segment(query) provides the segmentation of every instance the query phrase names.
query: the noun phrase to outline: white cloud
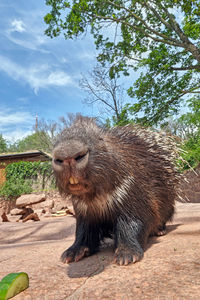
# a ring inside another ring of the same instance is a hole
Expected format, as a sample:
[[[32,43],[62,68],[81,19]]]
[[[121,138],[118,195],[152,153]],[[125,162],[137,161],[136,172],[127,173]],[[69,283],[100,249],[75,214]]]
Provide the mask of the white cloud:
[[[5,23],[6,25],[5,30],[0,30],[3,35],[9,40],[13,43],[22,47],[28,49],[36,51],[47,52],[45,49],[40,49],[41,45],[48,41],[48,38],[44,35],[45,25],[43,21],[42,23],[44,13],[41,10],[40,12],[36,11],[30,11],[27,15],[27,11],[21,10],[16,13],[20,16],[19,17],[10,19]]]
[[[40,88],[47,88],[52,86],[56,86],[59,87],[64,86],[71,85],[73,81],[71,77],[66,73],[62,70],[58,69],[53,70],[48,64],[36,65],[32,65],[27,67],[19,65],[8,58],[0,55],[0,71],[4,71],[8,76],[17,81],[22,82],[29,84],[32,89],[33,89],[36,94]]]
[[[32,129],[34,122],[34,117],[28,112],[14,112],[10,109],[0,108],[0,129],[3,136],[6,140],[10,142],[14,142],[32,133]]]
[[[25,25],[22,21],[16,21],[16,20],[11,23],[13,25],[9,28],[3,33],[6,37],[9,40],[13,43],[22,47],[26,49],[43,52],[44,53],[48,53],[48,51],[39,47],[43,44],[44,44],[47,39],[44,35],[42,30],[40,31],[30,25],[26,27],[28,29],[25,29]],[[20,33],[20,35],[18,34],[15,33]]]
[[[27,112],[12,112],[9,110],[2,110],[1,108],[0,115],[0,127],[3,128],[7,127],[8,126],[22,124],[29,124],[33,122],[34,117],[29,114],[31,113]]]
[[[19,140],[21,140],[27,136],[32,134],[34,132],[31,130],[27,129],[23,130],[19,128],[17,130],[15,127],[15,129],[11,131],[7,131],[3,133],[3,137],[7,142],[12,144],[13,143]]]
[[[43,44],[45,39],[43,37],[39,37],[39,36],[34,38],[34,37],[30,35],[28,38],[20,38],[12,36],[10,33],[7,36],[8,39],[17,45],[18,45],[24,48],[31,50],[37,51],[43,53],[48,53],[50,52],[46,50],[41,48],[37,48],[40,47],[42,43]]]
[[[11,22],[11,26],[10,31],[13,32],[11,31],[16,31],[21,33],[26,31],[25,26],[25,25],[22,20],[19,20],[15,19]]]

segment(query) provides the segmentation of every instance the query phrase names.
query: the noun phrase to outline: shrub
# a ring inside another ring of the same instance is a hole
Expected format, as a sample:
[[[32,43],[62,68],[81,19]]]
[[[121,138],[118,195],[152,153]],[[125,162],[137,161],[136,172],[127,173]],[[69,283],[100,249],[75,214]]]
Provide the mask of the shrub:
[[[189,169],[190,167],[195,168],[200,162],[200,133],[198,133],[183,143],[182,147],[183,151],[182,155],[184,162],[183,164],[182,162],[182,169],[185,170]]]
[[[4,185],[1,187],[0,191],[0,195],[4,197],[6,199],[10,199],[18,197],[23,194],[27,194],[32,192],[33,190],[31,186],[30,182],[21,180],[16,180],[18,181],[6,181]]]
[[[55,186],[54,179],[52,175],[52,171],[51,162],[44,162],[38,161],[40,162],[17,162],[9,164],[5,169],[6,175],[6,182],[1,186],[0,191],[0,195],[6,199],[15,198],[23,194],[30,193],[33,191],[34,187],[40,190],[44,189],[47,184],[51,186]]]

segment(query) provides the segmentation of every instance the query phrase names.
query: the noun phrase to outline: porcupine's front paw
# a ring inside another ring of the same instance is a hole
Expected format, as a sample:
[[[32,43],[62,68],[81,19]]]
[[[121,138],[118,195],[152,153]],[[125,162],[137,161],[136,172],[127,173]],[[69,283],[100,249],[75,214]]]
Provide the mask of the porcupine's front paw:
[[[143,250],[138,248],[133,249],[123,245],[121,245],[115,250],[114,261],[114,262],[118,264],[119,265],[127,265],[130,263],[134,263],[142,259],[143,255]]]
[[[71,246],[71,247],[64,251],[62,255],[61,256],[61,261],[64,263],[70,263],[74,261],[76,262],[80,260],[84,257],[86,257],[90,255],[90,249],[86,246]]]

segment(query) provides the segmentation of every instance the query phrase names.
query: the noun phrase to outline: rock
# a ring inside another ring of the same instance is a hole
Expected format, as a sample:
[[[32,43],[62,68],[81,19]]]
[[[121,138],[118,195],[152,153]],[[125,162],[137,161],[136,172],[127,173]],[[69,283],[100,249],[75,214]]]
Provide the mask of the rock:
[[[29,206],[33,204],[38,203],[45,201],[46,197],[45,194],[38,194],[40,195],[34,194],[25,194],[27,195],[23,195],[19,197],[16,201],[16,205],[18,208],[23,207]]]
[[[22,214],[20,219],[24,219],[31,214],[34,213],[33,209],[31,208],[27,208],[23,209],[25,210],[24,214]]]
[[[67,207],[69,208],[66,210],[66,213],[70,215],[75,215],[74,209],[72,205]]]
[[[49,212],[48,212],[44,214],[45,219],[46,217],[49,218],[47,217],[52,217],[52,214]]]
[[[66,209],[58,211],[56,211],[56,212],[51,214],[53,218],[54,217],[60,217],[70,215],[74,215],[73,211],[69,210],[71,209],[66,208]]]
[[[15,208],[11,210],[10,213],[12,216],[15,215],[22,215],[26,213],[26,209],[25,208],[21,209],[17,208]]]
[[[47,199],[44,201],[39,203],[33,204],[30,205],[31,208],[35,210],[33,211],[40,209],[44,209],[46,211],[50,211],[54,206],[54,200],[52,199]]]
[[[35,210],[34,208],[34,213],[36,213],[39,217],[43,216],[46,212],[45,209],[37,209]]]
[[[69,209],[72,210],[73,210],[72,202],[66,199],[62,199],[62,200],[59,199],[58,203],[55,199],[54,202],[54,206],[52,211],[55,213],[58,211],[65,209],[71,208]]]
[[[56,204],[55,204],[53,209],[52,210],[53,213],[57,213],[55,212],[62,210],[67,209],[67,207],[66,203],[58,203]]]
[[[0,197],[0,215],[1,215],[5,212],[7,214],[9,214],[10,210],[15,207],[15,201],[5,200]]]
[[[54,206],[54,200],[50,199],[48,200],[47,200],[41,204],[44,204],[44,209],[47,208],[52,209]]]
[[[40,221],[39,217],[38,217],[37,213],[32,213],[30,214],[25,218],[21,221],[24,222],[25,222],[29,220]]]
[[[3,222],[9,222],[8,218],[5,212],[1,215],[2,221]]]
[[[21,216],[17,215],[14,215],[8,214],[7,216],[10,222],[18,222],[19,221],[19,217]]]

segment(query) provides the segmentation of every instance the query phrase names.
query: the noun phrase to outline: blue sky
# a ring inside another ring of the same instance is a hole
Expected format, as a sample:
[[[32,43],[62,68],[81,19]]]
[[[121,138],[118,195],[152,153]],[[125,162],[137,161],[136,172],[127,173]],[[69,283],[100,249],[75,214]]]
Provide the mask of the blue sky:
[[[65,115],[69,112],[75,113],[80,112],[86,115],[97,115],[98,111],[93,107],[86,106],[83,102],[85,95],[79,87],[79,82],[81,74],[91,70],[95,63],[95,50],[91,37],[85,37],[75,41],[70,40],[66,40],[62,37],[51,39],[43,34],[46,27],[43,18],[50,8],[45,5],[45,0],[40,1],[32,0],[0,0],[0,133],[9,141],[20,139],[31,133],[35,122],[35,116],[38,115],[39,119],[52,120],[58,120],[59,117]]]

